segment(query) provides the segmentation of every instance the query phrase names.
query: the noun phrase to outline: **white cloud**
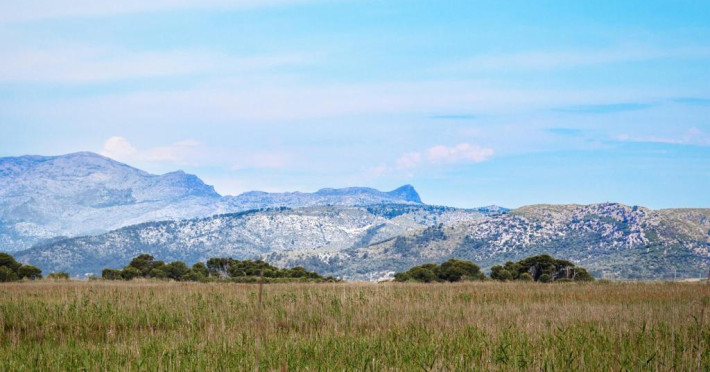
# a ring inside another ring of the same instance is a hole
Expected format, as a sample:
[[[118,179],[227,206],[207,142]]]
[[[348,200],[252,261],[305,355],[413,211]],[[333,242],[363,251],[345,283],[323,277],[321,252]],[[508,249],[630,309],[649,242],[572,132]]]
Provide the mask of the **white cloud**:
[[[466,143],[462,143],[451,147],[441,146],[436,146],[429,148],[427,152],[429,161],[435,164],[473,163],[479,163],[487,160],[494,155],[494,150],[490,148],[485,148],[477,145],[473,145]]]
[[[131,159],[138,151],[129,141],[122,137],[115,136],[110,138],[105,142],[100,154],[107,157],[118,160],[123,160],[123,161]]]
[[[490,159],[495,153],[493,149],[473,144],[465,143],[461,143],[454,146],[449,147],[441,145],[434,146],[429,148],[423,152],[412,152],[404,154],[395,161],[395,169],[400,170],[412,170],[420,167],[424,165],[437,165],[475,163],[479,163]],[[378,175],[383,173],[390,168],[378,167]]]
[[[3,4],[0,14],[0,22],[17,22],[33,20],[73,17],[81,17],[102,16],[152,12],[167,10],[211,9],[226,10],[246,10],[254,8],[260,8],[278,6],[283,6],[314,2],[314,0],[152,0],[148,1],[142,0],[124,0],[120,1],[110,0],[23,0],[21,1],[10,1]]]

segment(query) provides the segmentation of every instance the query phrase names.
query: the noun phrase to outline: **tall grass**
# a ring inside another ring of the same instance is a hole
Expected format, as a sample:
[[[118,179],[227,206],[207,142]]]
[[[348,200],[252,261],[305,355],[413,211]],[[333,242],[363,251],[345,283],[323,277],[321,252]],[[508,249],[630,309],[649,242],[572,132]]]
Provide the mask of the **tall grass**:
[[[690,283],[626,283],[564,284],[506,283],[416,284],[265,284],[261,306],[257,285],[148,282],[30,282],[0,285],[0,371],[48,370],[137,370],[317,370],[488,370],[599,371],[615,370],[710,371],[710,286]]]

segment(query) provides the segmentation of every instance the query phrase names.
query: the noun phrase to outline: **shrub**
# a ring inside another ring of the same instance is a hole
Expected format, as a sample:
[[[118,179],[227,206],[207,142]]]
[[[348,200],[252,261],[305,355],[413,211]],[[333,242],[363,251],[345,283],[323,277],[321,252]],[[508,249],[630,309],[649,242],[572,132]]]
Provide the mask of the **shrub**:
[[[30,265],[22,265],[17,272],[19,278],[24,279],[26,278],[32,280],[41,279],[42,277],[41,271],[38,267]]]
[[[184,262],[180,261],[175,261],[165,265],[162,269],[166,273],[168,278],[176,280],[181,280],[182,277],[190,272],[190,270]]]
[[[550,275],[546,273],[539,276],[538,281],[542,283],[548,283],[552,281],[552,279]]]
[[[531,281],[535,280],[533,278],[530,274],[526,273],[521,273],[518,279],[518,280],[523,281]]]
[[[247,278],[249,282],[255,282],[263,271],[264,278],[279,278],[326,281],[324,280],[338,281],[332,277],[327,279],[315,272],[309,271],[302,267],[296,267],[289,269],[280,269],[260,260],[247,260],[241,261],[230,258],[209,258],[206,264],[201,262],[195,263],[191,268],[181,261],[176,261],[166,264],[162,261],[156,261],[152,255],[142,254],[134,258],[123,270],[103,269],[102,278],[111,280],[122,279],[128,280],[139,277],[162,279],[171,279],[181,281],[199,281],[204,282],[222,278],[228,275],[234,278]]]
[[[25,278],[33,280],[42,278],[41,270],[35,266],[27,265],[23,265],[15,260],[12,255],[5,253],[0,253],[0,282],[16,281]]]
[[[122,279],[122,275],[121,270],[109,269],[107,268],[102,271],[102,278],[108,280],[115,280]]]
[[[141,272],[140,270],[136,268],[131,266],[128,266],[121,270],[121,277],[125,280],[131,280],[137,277],[141,277]]]
[[[69,277],[69,273],[63,272],[58,272],[54,273],[50,273],[48,276],[48,279],[59,280],[69,280],[70,276]]]
[[[8,282],[20,280],[16,273],[6,266],[0,266],[0,282]]]
[[[480,271],[480,267],[472,262],[455,259],[450,259],[439,265],[432,263],[425,264],[413,267],[403,273],[399,273],[395,274],[395,281],[400,282],[410,281],[425,282],[439,282],[444,281],[455,282],[463,280],[483,280],[486,276]]]
[[[5,253],[0,253],[0,267],[6,267],[12,271],[12,272],[17,273],[18,270],[22,265],[15,260],[14,257],[9,254]]]

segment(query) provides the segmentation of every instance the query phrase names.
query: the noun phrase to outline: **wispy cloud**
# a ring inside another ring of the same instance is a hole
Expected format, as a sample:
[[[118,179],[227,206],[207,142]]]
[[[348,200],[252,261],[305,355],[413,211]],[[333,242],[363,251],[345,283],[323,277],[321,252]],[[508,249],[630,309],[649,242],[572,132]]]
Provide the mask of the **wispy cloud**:
[[[475,119],[478,117],[476,115],[468,114],[440,114],[436,115],[430,115],[429,117],[430,119],[445,120],[470,120]]]
[[[677,48],[659,48],[636,46],[620,46],[596,49],[576,50],[530,51],[505,54],[489,54],[474,56],[446,66],[445,70],[462,71],[499,71],[522,70],[546,70],[572,68],[617,63],[633,62],[673,58],[710,58],[710,48],[704,46]]]
[[[492,149],[466,143],[462,143],[457,145],[449,147],[441,145],[429,148],[427,152],[429,161],[434,164],[476,163],[479,163],[489,159],[494,154],[494,150]]]
[[[442,165],[479,163],[490,159],[495,153],[493,149],[473,144],[465,143],[461,143],[453,146],[447,146],[441,145],[433,146],[422,152],[412,152],[403,154],[395,163],[396,168],[402,170],[414,169],[426,164],[431,165]]]
[[[710,134],[698,128],[694,127],[682,133],[675,135],[653,136],[644,136],[623,134],[615,136],[614,139],[626,142],[642,142],[659,143],[683,145],[710,146]]]
[[[690,97],[686,97],[682,98],[677,98],[672,100],[672,102],[689,105],[694,106],[710,106],[710,99],[706,98]]]
[[[108,0],[24,0],[4,3],[0,15],[0,22],[16,22],[47,19],[79,17],[104,16],[153,12],[167,10],[211,9],[226,10],[242,10],[256,8],[291,5],[314,2],[318,0],[153,0],[149,1],[137,0],[124,0],[120,1]]]
[[[655,103],[614,103],[610,104],[575,105],[557,108],[553,111],[572,113],[589,114],[602,114],[629,111],[634,111],[648,109],[659,105]]]
[[[422,155],[417,152],[407,153],[402,155],[401,157],[397,159],[396,164],[397,169],[410,169],[418,167],[421,163],[422,159]]]
[[[206,50],[179,50],[139,52],[114,48],[73,45],[66,45],[61,47],[37,48],[6,48],[0,51],[0,82],[22,82],[78,84],[141,78],[148,78],[199,74],[221,74],[225,75],[268,70],[286,66],[310,64],[315,61],[315,56],[305,54],[237,57]]]
[[[100,151],[102,155],[124,162],[151,163],[168,163],[179,166],[215,166],[233,170],[262,169],[278,169],[291,165],[294,157],[283,152],[261,150],[255,151],[209,146],[199,141],[193,140],[184,140],[167,145],[141,149],[134,145],[124,137],[114,136],[107,140]]]
[[[582,130],[574,128],[550,128],[546,130],[546,131],[553,134],[562,136],[571,137],[577,137],[581,136],[584,132]]]

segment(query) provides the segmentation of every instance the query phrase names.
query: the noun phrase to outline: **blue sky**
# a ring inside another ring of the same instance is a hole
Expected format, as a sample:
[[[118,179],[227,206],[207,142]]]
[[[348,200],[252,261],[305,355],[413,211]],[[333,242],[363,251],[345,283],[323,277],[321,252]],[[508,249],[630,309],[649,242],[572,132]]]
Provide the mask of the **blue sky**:
[[[511,207],[537,203],[586,203],[612,201],[655,207],[710,207],[710,3],[697,1],[612,1],[596,2],[546,1],[477,1],[151,0],[28,0],[0,4],[0,156],[95,151],[157,174],[179,169],[197,174],[225,195],[249,191],[313,191],[322,187],[369,186],[386,189],[412,183],[429,203],[469,207],[496,203]]]

